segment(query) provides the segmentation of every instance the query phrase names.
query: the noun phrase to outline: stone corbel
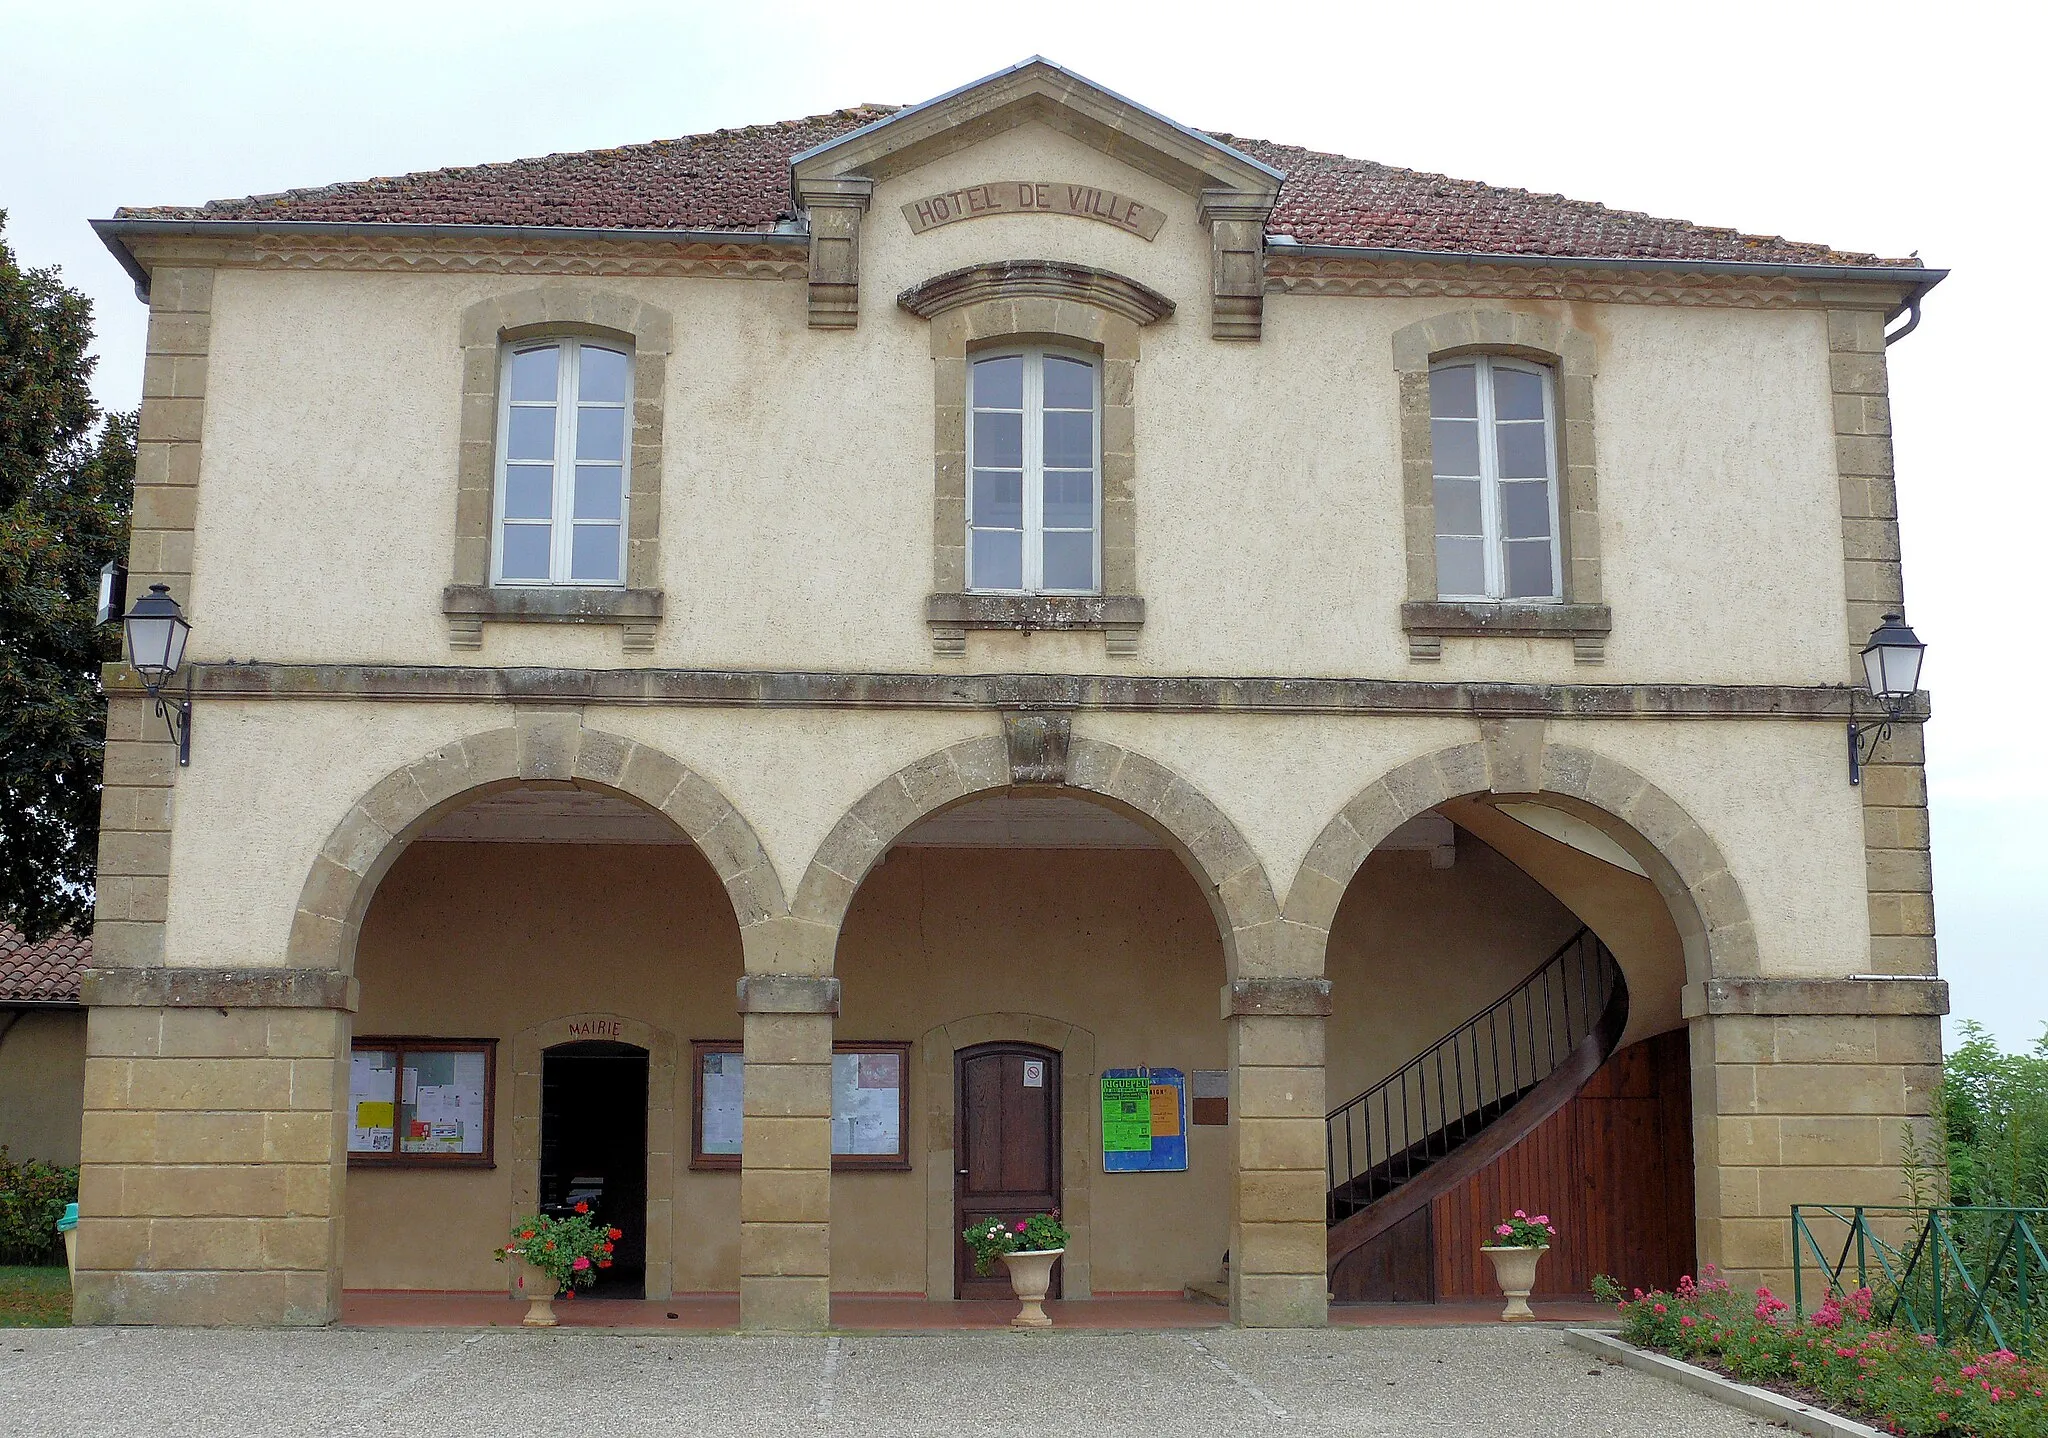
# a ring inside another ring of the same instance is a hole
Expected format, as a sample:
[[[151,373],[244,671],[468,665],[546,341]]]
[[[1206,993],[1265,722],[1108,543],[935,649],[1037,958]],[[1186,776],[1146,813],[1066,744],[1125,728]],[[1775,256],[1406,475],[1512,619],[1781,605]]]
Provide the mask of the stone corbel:
[[[797,182],[797,199],[808,215],[810,227],[808,321],[811,328],[850,329],[857,327],[861,221],[872,195],[874,182],[865,178],[804,179]]]
[[[1203,191],[1199,217],[1210,231],[1212,247],[1212,338],[1258,340],[1261,336],[1264,286],[1264,236],[1266,224],[1277,198],[1276,194],[1213,189]]]

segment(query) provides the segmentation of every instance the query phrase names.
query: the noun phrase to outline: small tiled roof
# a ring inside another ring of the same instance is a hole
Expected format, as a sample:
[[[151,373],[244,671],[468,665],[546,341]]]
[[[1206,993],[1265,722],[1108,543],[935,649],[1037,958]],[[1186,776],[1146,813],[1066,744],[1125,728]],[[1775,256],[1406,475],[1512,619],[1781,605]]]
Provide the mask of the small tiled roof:
[[[36,943],[28,943],[19,930],[0,922],[0,1002],[79,1002],[81,972],[91,961],[92,939],[62,931]]]
[[[895,106],[865,105],[800,119],[614,148],[438,170],[185,206],[122,208],[118,219],[506,225],[759,232],[789,214],[789,160],[796,154],[890,115]],[[1269,229],[1304,243],[1462,253],[1873,266],[1919,264],[1607,208],[1600,204],[1461,180],[1220,132],[1212,137],[1287,174]]]

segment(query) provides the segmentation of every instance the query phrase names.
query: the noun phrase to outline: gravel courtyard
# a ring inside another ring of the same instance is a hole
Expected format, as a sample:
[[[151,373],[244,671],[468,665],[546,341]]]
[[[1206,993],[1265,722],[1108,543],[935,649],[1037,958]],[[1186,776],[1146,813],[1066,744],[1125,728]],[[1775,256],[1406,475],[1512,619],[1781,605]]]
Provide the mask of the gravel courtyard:
[[[48,1438],[200,1438],[284,1435],[619,1438],[631,1435],[931,1434],[1334,1435],[1616,1435],[1755,1436],[1765,1425],[1709,1401],[1568,1349],[1556,1329],[1459,1329],[1010,1334],[1006,1332],[787,1337],[448,1330],[214,1331],[163,1329],[0,1330],[0,1433]]]

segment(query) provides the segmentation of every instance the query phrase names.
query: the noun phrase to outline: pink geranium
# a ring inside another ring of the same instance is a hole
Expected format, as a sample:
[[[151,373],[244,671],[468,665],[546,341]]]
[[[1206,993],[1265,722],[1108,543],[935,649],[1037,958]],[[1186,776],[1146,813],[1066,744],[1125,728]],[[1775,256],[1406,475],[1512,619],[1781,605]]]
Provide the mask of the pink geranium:
[[[586,1257],[578,1257],[572,1261],[572,1269],[579,1272],[587,1270],[591,1267],[590,1260]]]

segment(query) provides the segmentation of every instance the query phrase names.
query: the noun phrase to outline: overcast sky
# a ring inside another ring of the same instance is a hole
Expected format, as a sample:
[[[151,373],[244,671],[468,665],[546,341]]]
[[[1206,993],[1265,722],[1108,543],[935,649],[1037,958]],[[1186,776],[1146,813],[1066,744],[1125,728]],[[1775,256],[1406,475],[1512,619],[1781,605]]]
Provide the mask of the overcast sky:
[[[2048,632],[2036,597],[2048,527],[2038,249],[2048,232],[2038,24],[2019,3],[1904,6],[1407,3],[914,5],[549,3],[155,4],[0,2],[0,205],[10,212],[7,237],[25,264],[56,264],[97,306],[102,403],[130,408],[139,395],[144,309],[85,223],[123,204],[184,203],[448,165],[586,149],[815,113],[865,101],[916,102],[1038,52],[1185,123],[1697,221],[1923,260],[1956,273],[1930,297],[1921,329],[1890,352],[1910,619],[1931,648],[1925,675],[1936,709],[1929,739],[1941,960],[1958,1016],[1980,1019],[2010,1048],[2033,1041],[2048,1020],[2048,873],[2040,827],[2048,780]]]

